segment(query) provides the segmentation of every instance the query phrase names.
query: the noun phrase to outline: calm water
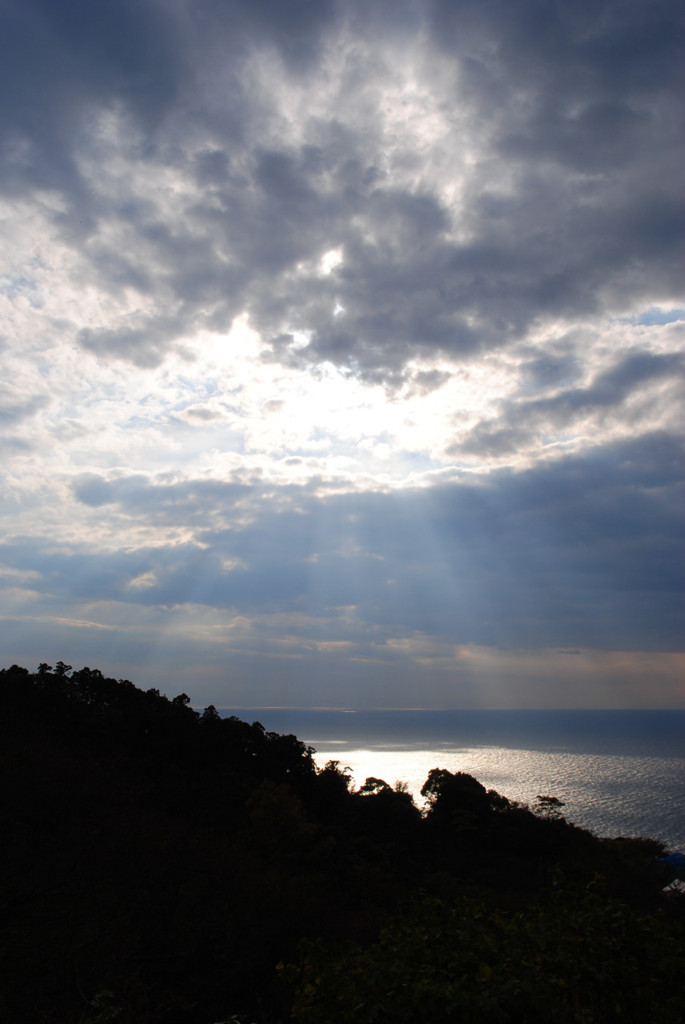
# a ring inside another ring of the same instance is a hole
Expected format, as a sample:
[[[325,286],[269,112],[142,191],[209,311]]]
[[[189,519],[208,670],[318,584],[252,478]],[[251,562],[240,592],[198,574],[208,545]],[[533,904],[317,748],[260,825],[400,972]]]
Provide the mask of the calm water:
[[[260,721],[268,730],[294,734],[316,749],[315,760],[320,767],[332,758],[351,769],[357,787],[369,776],[407,783],[417,802],[421,803],[420,788],[433,767],[469,772],[485,785],[511,798],[531,804],[538,794],[553,795],[564,801],[567,819],[602,836],[643,835],[664,840],[672,850],[685,851],[685,711],[337,711],[262,709],[242,709],[232,712],[245,721]]]

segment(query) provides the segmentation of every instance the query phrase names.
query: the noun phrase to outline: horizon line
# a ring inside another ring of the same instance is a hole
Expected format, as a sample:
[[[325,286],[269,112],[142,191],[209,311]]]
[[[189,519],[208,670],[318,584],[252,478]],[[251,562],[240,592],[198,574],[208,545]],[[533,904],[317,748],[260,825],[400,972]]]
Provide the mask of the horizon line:
[[[436,712],[454,711],[459,712],[497,712],[508,711],[525,713],[546,711],[571,712],[610,712],[685,711],[685,705],[674,707],[641,707],[619,708],[566,707],[562,708],[550,707],[521,708],[503,707],[494,708],[472,707],[401,707],[393,706],[361,707],[286,705],[205,705],[190,705],[195,710],[203,710],[207,707],[212,706],[217,710],[244,711],[323,711],[343,713],[353,713],[383,711]]]

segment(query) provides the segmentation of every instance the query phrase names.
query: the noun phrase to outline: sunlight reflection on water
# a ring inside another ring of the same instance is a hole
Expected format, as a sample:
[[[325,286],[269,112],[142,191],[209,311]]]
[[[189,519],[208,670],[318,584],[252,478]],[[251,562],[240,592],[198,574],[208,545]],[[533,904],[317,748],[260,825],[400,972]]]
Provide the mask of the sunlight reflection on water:
[[[430,770],[436,767],[472,774],[484,785],[520,802],[531,804],[538,794],[554,795],[565,802],[564,816],[569,820],[602,836],[643,835],[663,840],[673,849],[685,849],[685,763],[684,759],[590,754],[513,749],[498,747],[471,747],[448,750],[416,750],[346,749],[337,744],[317,749],[316,762],[321,767],[329,760],[339,760],[342,766],[351,769],[357,787],[369,776],[380,777],[392,785],[397,781],[406,782],[417,803],[421,802],[420,790]]]

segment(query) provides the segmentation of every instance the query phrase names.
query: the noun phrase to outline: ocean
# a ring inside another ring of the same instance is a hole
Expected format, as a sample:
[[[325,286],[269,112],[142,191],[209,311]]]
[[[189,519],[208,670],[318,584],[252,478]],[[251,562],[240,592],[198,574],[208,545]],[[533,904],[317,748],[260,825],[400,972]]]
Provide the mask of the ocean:
[[[423,802],[419,792],[431,769],[437,767],[466,772],[511,799],[530,804],[540,795],[553,795],[564,802],[563,815],[570,821],[601,836],[648,836],[663,841],[671,851],[685,851],[685,711],[618,711],[343,710],[241,708],[221,710],[222,715],[234,714],[247,721],[259,721],[270,731],[293,734],[316,750],[315,761],[320,768],[330,759],[349,769],[358,788],[370,775],[390,783],[405,782],[419,805]]]

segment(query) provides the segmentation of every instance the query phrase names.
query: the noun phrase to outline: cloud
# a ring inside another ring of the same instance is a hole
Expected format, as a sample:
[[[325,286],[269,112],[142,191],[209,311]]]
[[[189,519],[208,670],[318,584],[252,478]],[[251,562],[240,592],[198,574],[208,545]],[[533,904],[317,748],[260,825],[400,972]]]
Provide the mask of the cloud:
[[[448,450],[453,454],[509,455],[517,449],[533,444],[536,437],[555,437],[561,430],[568,436],[574,431],[587,432],[590,424],[594,426],[611,416],[615,426],[619,424],[633,432],[637,421],[643,420],[643,429],[652,426],[655,414],[661,417],[670,405],[674,416],[683,382],[683,355],[677,352],[660,354],[644,351],[628,354],[616,365],[600,373],[584,386],[560,389],[548,397],[533,399],[519,396],[500,405],[497,416],[489,421],[482,420],[464,442],[453,444]],[[540,387],[554,382],[557,375],[573,372],[575,364],[565,360],[536,359],[532,368],[533,381]]]
[[[356,607],[360,631],[408,637],[418,630],[454,644],[475,643],[506,647],[573,646],[644,650],[678,650],[683,632],[679,603],[683,529],[680,483],[682,448],[674,438],[658,435],[515,474],[501,473],[486,483],[454,483],[411,492],[316,496],[309,487],[291,489],[286,503],[270,501],[269,488],[198,481],[168,483],[132,478],[108,483],[94,476],[81,478],[74,487],[79,500],[98,510],[117,505],[121,537],[126,537],[126,522],[145,516],[153,537],[177,526],[186,529],[188,542],[97,552],[80,546],[56,555],[48,549],[4,548],[4,562],[43,572],[68,600],[120,601],[171,607],[194,603],[253,617],[281,611],[306,615],[308,621],[339,618],[342,609]],[[328,641],[340,640],[336,626]]]
[[[0,393],[0,423],[11,426],[33,416],[37,412],[49,404],[49,398],[44,395],[36,395],[17,401],[11,394],[8,388],[1,388]]]
[[[5,614],[55,624],[50,636],[86,637],[93,622],[131,662],[178,629],[199,659],[191,630],[206,639],[216,674],[225,642],[240,663],[241,687],[259,671],[304,695],[318,670],[341,685],[346,669],[389,699],[394,670],[409,700],[412,676],[466,679],[462,650],[503,651],[516,678],[514,650],[539,651],[540,679],[563,673],[549,650],[649,653],[678,650],[682,512],[683,228],[682,14],[667,0],[541,5],[537,2],[278,0],[142,0],[105,5],[8,0],[0,13],[0,204],[0,319],[2,323],[3,557],[11,571]],[[591,678],[616,677],[598,655]],[[497,658],[482,655],[492,674],[504,670]],[[292,663],[308,665],[301,687]]]
[[[416,42],[416,17],[395,16],[389,42],[378,50],[363,40],[364,23],[378,31],[375,15],[353,5],[297,3],[285,20],[279,4],[178,5],[164,13],[155,3],[123,4],[96,16],[87,3],[60,9],[36,2],[8,7],[5,15],[22,44],[5,53],[9,82],[5,188],[56,189],[67,206],[53,216],[64,243],[78,250],[86,275],[102,289],[127,289],[144,303],[120,323],[89,324],[76,333],[80,343],[102,355],[154,366],[188,333],[202,326],[227,328],[235,315],[246,310],[279,359],[306,365],[327,360],[372,380],[393,380],[416,353],[466,359],[516,340],[546,317],[571,318],[629,309],[643,296],[667,298],[679,291],[685,209],[679,186],[679,130],[672,99],[680,70],[672,4],[583,6],[577,13],[529,5],[426,4],[423,13],[430,41]],[[318,272],[320,258],[333,246],[344,256],[327,277]],[[294,329],[308,331],[311,341],[296,357],[285,340]],[[413,84],[402,74],[411,51]]]

